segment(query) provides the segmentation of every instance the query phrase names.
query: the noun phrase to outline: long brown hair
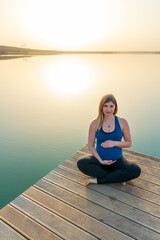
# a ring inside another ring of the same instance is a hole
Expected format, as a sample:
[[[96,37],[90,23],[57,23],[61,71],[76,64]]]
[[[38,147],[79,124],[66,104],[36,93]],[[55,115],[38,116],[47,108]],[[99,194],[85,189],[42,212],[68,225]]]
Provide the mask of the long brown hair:
[[[118,111],[118,107],[117,102],[113,94],[106,94],[108,95],[104,95],[101,100],[99,104],[98,115],[96,119],[95,126],[95,130],[96,132],[98,128],[99,130],[102,126],[103,121],[104,117],[103,111],[103,107],[105,103],[112,102],[115,106],[115,110],[113,114],[116,115]]]

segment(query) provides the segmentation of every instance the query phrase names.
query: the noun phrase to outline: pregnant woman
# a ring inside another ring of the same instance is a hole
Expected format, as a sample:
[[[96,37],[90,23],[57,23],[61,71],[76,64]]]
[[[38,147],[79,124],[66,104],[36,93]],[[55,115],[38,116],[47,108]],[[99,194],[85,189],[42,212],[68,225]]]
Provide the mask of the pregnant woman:
[[[91,154],[80,158],[77,163],[77,165],[80,171],[92,178],[87,179],[84,184],[86,186],[91,183],[98,184],[110,183],[114,183],[121,182],[124,186],[127,180],[128,181],[138,177],[140,175],[141,171],[140,167],[134,163],[129,162],[123,157],[123,153],[122,148],[127,148],[131,147],[131,136],[129,126],[126,120],[117,116],[118,109],[117,102],[115,98],[112,94],[108,94],[103,96],[100,102],[99,106],[99,110],[97,118],[91,122],[89,129],[88,140],[88,146]]]

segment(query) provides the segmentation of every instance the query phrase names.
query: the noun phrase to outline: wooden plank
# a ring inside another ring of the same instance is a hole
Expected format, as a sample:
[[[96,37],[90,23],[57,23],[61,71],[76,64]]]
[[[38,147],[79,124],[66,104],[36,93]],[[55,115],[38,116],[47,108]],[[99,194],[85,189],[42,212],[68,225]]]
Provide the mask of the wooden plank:
[[[156,162],[160,162],[160,158],[153,156],[138,152],[130,150],[131,149],[125,149],[127,148],[123,149],[124,154],[129,154],[134,156],[137,157],[137,156],[143,158],[152,160]],[[88,149],[87,151],[89,151]]]
[[[154,204],[135,196],[123,192],[119,190],[114,188],[107,184],[101,185],[103,184],[95,185],[93,186],[92,184],[87,187],[95,190],[97,190],[96,191],[104,194],[116,200],[118,195],[118,201],[120,201],[127,204],[128,205],[135,207],[148,213],[158,217],[160,216],[160,207]],[[64,162],[58,167],[66,169],[68,171],[72,172],[72,170],[75,172],[75,173],[79,174],[78,170],[74,170],[74,168],[72,169],[73,165],[74,164],[69,164],[68,166],[68,162]],[[86,178],[85,175],[81,174],[84,178],[84,179]]]
[[[157,161],[155,161],[146,157],[142,157],[137,155],[126,153],[123,155],[127,158],[126,159],[133,161],[135,161],[140,164],[141,164],[150,168],[160,169],[160,163]]]
[[[142,168],[142,172],[139,178],[140,179],[153,183],[157,185],[160,185],[160,178],[156,176],[149,174],[147,174],[147,173],[143,171],[143,170]],[[80,172],[77,167],[76,161],[72,160],[73,161],[69,160],[65,160],[60,166],[64,166],[68,164],[68,166],[75,170],[78,170]],[[73,164],[73,166],[70,165]]]
[[[54,179],[53,182],[49,182],[46,180],[41,180],[36,183],[35,187],[59,199],[84,212],[90,216],[91,216],[108,225],[135,239],[148,240],[159,240],[159,234],[158,234],[151,230],[142,226],[131,220],[121,216],[118,214],[108,210],[108,209],[104,208],[95,202],[94,203],[94,198],[90,201],[89,201],[85,198],[87,194],[87,190],[84,194],[84,196],[80,194],[76,193],[76,189],[80,187],[76,184],[74,184],[75,190],[75,191],[74,191],[72,182],[66,180],[59,176],[54,175]]]
[[[25,240],[26,238],[22,236],[13,229],[10,227],[5,223],[1,220],[0,221],[0,239],[3,240],[10,240],[8,239],[15,240]]]
[[[112,240],[118,240],[116,239],[123,240],[128,240],[133,239],[110,227],[94,218],[91,217],[85,213],[76,209],[69,205],[45,193],[35,188],[32,187],[22,194],[24,195],[24,196],[37,203],[49,210],[53,212],[67,220],[73,224],[79,227],[93,235],[99,239],[105,239],[105,238],[108,234]]]
[[[160,158],[153,156],[138,152],[134,151],[130,149],[125,149],[127,148],[123,149],[124,153],[132,154],[132,155],[136,156],[140,156],[144,158],[150,159],[155,161],[160,162]],[[85,148],[87,149],[88,147],[86,144]]]
[[[141,164],[138,165],[142,168],[142,171],[149,174],[157,177],[160,178],[160,171],[158,169],[150,168],[147,166],[145,166]]]
[[[142,188],[140,188],[134,185],[129,184],[128,183],[125,187],[119,184],[110,184],[110,186],[116,189],[118,189],[129,194],[139,197],[141,199],[143,199],[155,204],[159,206],[160,206],[160,195],[158,195],[154,193],[149,191]]]
[[[131,180],[130,183],[131,185],[136,186],[137,186],[148,191],[152,193],[157,193],[155,194],[160,195],[160,186],[149,182],[142,179],[136,178],[138,179]]]
[[[91,200],[94,194],[94,201],[96,198],[96,202],[102,206],[107,208],[121,215],[137,222],[151,229],[160,233],[160,219],[159,219],[156,217],[152,216],[145,212],[143,212],[140,210],[134,207],[127,205],[122,202],[118,201],[117,198],[112,200],[111,198],[106,195],[99,193],[98,195],[97,191],[93,191],[93,189],[87,189],[88,193],[88,195],[87,196],[89,200]],[[54,172],[61,174],[62,176],[75,181],[77,183],[83,182],[82,181],[83,177],[76,174],[72,172],[67,171],[66,169],[62,169],[58,167],[57,167]],[[113,203],[114,201],[114,205]]]
[[[123,217],[127,218],[127,219],[135,222],[135,221],[142,226],[143,226],[158,233],[159,233],[159,222],[160,220],[152,216],[150,218],[150,215],[145,213],[140,213],[140,211],[134,208],[127,206],[123,205],[117,201],[113,201],[113,200],[99,193],[90,189],[87,189],[79,184],[68,179],[66,179],[61,176],[56,174],[50,173],[45,178],[49,181],[54,182],[61,184],[62,187],[62,184],[64,188],[69,190],[76,194],[80,195],[80,196],[85,198],[90,201],[92,201],[101,206],[113,212],[122,216]],[[123,207],[122,210],[118,208]],[[86,192],[87,190],[87,194],[86,196]]]
[[[142,176],[141,175],[138,179],[134,179],[134,185],[135,185],[143,189],[147,189],[145,190],[150,191],[154,193],[160,194],[160,178],[159,178],[152,176],[149,175],[148,178],[147,182],[146,179],[147,177],[145,173],[143,178],[143,173]],[[76,156],[72,157],[72,161],[75,162],[76,162],[76,157],[74,157]],[[128,182],[133,185],[133,181]],[[152,181],[151,184],[149,181]],[[152,184],[153,181],[154,184]],[[157,184],[156,182],[157,180]]]
[[[148,200],[154,201],[152,202],[159,204],[160,206],[160,196],[158,195],[157,195],[157,186],[150,190],[150,188],[149,187],[153,186],[145,183],[148,183],[145,181],[143,181],[141,185],[136,181],[134,180],[127,183],[127,187],[126,185],[125,188],[120,185],[122,184],[109,184],[107,183],[108,186],[112,185],[112,187],[117,188],[117,186],[120,186],[120,190],[127,190],[130,186],[130,191],[132,186],[133,190],[132,188],[132,192],[136,186],[136,190],[137,188],[138,187],[139,189],[139,191],[134,192],[135,196],[136,194],[136,197],[138,192],[138,197],[140,197],[144,198],[146,196]],[[78,174],[86,177],[87,179],[87,176],[81,173],[77,168],[76,163],[72,161],[72,165],[70,165],[69,161],[68,163],[68,159],[67,161],[63,162],[59,167],[65,166],[66,168],[68,164],[68,169],[72,169],[74,171]],[[153,192],[153,191],[156,187],[156,192]],[[148,185],[146,187],[145,189],[144,186],[145,186],[144,184]],[[149,195],[148,192],[148,191],[151,191]],[[141,187],[142,184],[143,188],[139,188],[140,187]],[[130,192],[131,191],[127,192],[130,193]],[[134,181],[134,185],[133,183]],[[147,197],[146,195],[147,193]],[[149,199],[148,198],[149,196]]]
[[[54,232],[61,237],[67,240],[69,239],[82,240],[80,239],[91,240],[96,240],[97,238],[84,231],[67,221],[55,214],[49,211],[41,206],[37,204],[25,197],[21,195],[19,197],[14,200],[11,204],[13,206],[31,218],[32,218],[44,227]]]
[[[87,144],[78,151],[80,152],[85,152],[89,153],[90,152],[88,148],[88,144]]]
[[[26,236],[26,239],[31,239],[40,240],[49,239],[59,240],[63,239],[59,237],[52,232],[47,229],[46,229],[41,225],[36,222],[35,221],[19,211],[10,205],[8,203],[8,205],[4,207],[1,211],[1,215],[6,222],[14,229],[25,236]],[[9,240],[9,238],[6,239]]]

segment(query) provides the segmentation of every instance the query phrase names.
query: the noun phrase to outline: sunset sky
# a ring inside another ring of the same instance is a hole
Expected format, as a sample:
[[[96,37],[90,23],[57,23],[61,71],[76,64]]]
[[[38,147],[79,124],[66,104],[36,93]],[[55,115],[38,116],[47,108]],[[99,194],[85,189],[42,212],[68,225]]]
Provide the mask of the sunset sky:
[[[0,0],[0,45],[4,45],[22,47],[44,49],[67,50],[115,50],[124,51],[131,50],[160,51],[160,0]]]

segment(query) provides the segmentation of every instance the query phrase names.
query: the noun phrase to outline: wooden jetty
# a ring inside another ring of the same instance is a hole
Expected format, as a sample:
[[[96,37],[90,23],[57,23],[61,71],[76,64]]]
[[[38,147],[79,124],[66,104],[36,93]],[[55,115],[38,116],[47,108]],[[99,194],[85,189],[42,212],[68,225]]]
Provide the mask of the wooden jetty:
[[[83,186],[86,176],[79,171],[76,166],[76,162],[79,157],[89,153],[87,146],[86,146],[78,151],[48,174],[0,211],[1,216],[0,223],[0,239],[7,240],[32,239],[39,240],[58,240],[62,239],[69,240],[93,240],[97,239],[106,240],[160,240],[160,159],[124,149],[124,156],[128,159],[139,164],[142,170],[141,177],[128,182],[126,186],[119,184],[88,185],[87,187]]]

